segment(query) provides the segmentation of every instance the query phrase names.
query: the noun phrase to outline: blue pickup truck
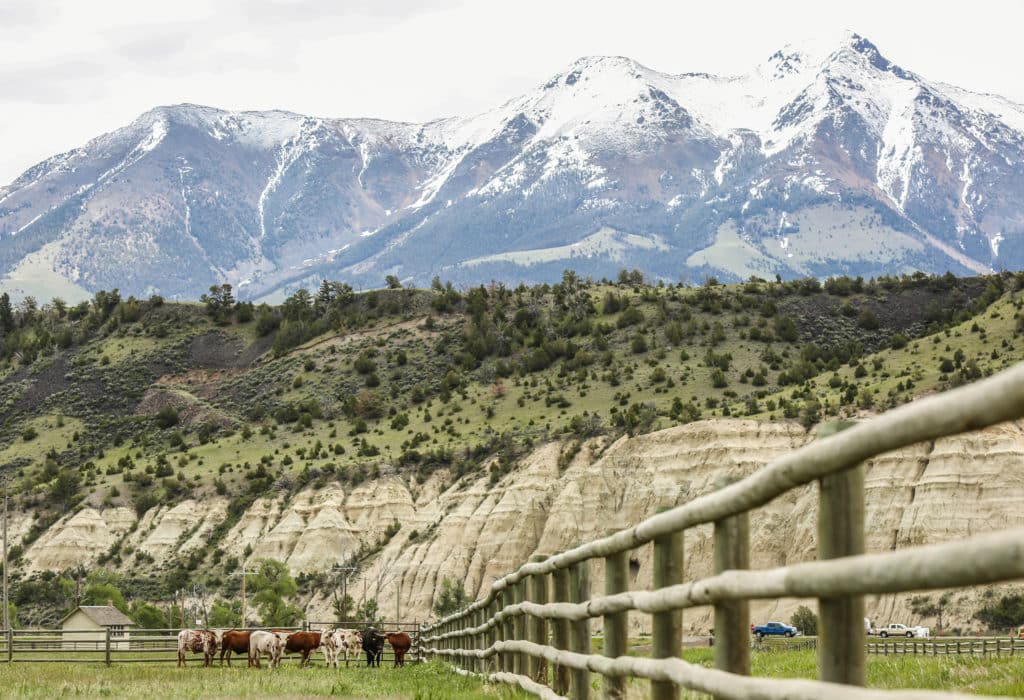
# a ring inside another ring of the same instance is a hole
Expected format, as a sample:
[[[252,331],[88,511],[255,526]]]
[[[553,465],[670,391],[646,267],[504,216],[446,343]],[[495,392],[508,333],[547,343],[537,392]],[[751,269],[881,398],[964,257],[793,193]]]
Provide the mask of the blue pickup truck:
[[[789,626],[779,622],[769,622],[764,625],[752,626],[751,631],[758,639],[770,635],[780,635],[788,637],[794,637],[798,632],[795,627]]]

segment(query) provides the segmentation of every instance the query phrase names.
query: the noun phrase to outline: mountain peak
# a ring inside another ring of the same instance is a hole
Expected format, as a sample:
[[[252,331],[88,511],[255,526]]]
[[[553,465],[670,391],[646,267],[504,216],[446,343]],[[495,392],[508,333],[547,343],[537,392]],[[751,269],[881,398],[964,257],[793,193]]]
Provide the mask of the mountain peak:
[[[604,76],[613,75],[639,79],[645,75],[654,72],[630,58],[622,56],[598,55],[582,56],[572,62],[565,70],[554,77],[544,86],[546,90],[560,85],[572,86],[582,80],[595,76]]]
[[[827,33],[786,45],[771,55],[759,68],[760,73],[770,79],[783,79],[793,75],[809,72],[817,72],[827,66],[842,61],[868,64],[876,69],[895,73],[901,77],[906,77],[906,73],[882,55],[877,46],[867,38],[853,31],[844,30],[836,33]]]

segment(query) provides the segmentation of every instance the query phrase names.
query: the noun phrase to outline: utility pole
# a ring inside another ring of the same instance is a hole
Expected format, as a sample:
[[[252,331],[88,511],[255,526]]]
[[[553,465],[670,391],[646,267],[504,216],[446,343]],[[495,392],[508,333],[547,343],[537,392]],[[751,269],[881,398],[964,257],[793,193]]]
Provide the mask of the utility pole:
[[[332,569],[332,573],[342,573],[342,580],[343,594],[341,599],[343,607],[347,597],[347,582],[349,577],[358,571],[358,567],[354,566],[347,566],[335,565]],[[355,612],[353,609],[353,616]]]
[[[242,598],[242,612],[241,627],[245,628],[247,624],[247,612],[246,589],[246,575],[254,575],[258,573],[257,571],[248,571],[243,567],[241,571],[232,574],[232,576],[241,576],[242,580],[241,592]]]
[[[10,615],[8,593],[8,509],[9,472],[2,475],[4,492],[3,499],[2,538],[3,542],[2,550],[3,564],[2,586],[3,600],[3,624],[5,633],[11,629]]]

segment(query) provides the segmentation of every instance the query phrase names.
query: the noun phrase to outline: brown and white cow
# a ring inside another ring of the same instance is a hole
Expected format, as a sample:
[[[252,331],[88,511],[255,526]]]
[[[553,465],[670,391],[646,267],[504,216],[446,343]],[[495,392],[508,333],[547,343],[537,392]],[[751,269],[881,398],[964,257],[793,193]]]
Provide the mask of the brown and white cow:
[[[246,631],[232,630],[228,630],[222,634],[220,646],[220,662],[222,666],[224,662],[225,654],[227,655],[227,663],[230,668],[231,657],[232,653],[248,655],[249,651],[250,632]]]
[[[358,661],[361,655],[362,647],[362,632],[355,630],[344,630],[336,630],[341,633],[342,640],[340,650],[344,655],[347,668],[348,667],[350,658]]]
[[[320,649],[324,656],[326,667],[337,666],[337,658],[339,650],[338,646],[339,640],[336,636],[335,630],[323,630],[322,632]]]
[[[211,666],[218,647],[217,635],[211,630],[184,629],[180,631],[178,637],[178,667],[186,667],[186,653],[202,653],[204,657],[204,667]]]
[[[350,656],[359,658],[362,642],[362,637],[358,631],[342,629],[337,629],[323,632],[321,646],[328,667],[338,668],[338,656],[343,654],[348,668]]]
[[[260,657],[264,655],[269,658],[271,668],[279,668],[284,644],[280,637],[273,633],[260,630],[250,633],[249,642],[249,664],[261,669]]]
[[[394,633],[385,633],[384,636],[392,647],[394,652],[394,667],[405,666],[405,656],[411,646],[412,642],[411,638],[406,632],[396,632]]]
[[[284,653],[300,653],[302,657],[300,663],[300,667],[306,666],[312,653],[320,648],[322,633],[318,631],[299,631],[291,632],[284,630],[271,630],[278,635],[284,643]]]

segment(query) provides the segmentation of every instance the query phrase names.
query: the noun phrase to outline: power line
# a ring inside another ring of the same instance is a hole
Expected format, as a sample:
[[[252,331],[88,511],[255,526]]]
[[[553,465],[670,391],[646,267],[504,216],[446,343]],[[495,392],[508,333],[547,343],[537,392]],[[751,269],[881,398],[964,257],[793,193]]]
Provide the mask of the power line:
[[[352,565],[346,566],[336,565],[332,567],[332,573],[345,573],[342,577],[342,587],[343,589],[341,601],[343,611],[348,597],[347,592],[347,583],[349,578],[359,571],[358,566]]]

